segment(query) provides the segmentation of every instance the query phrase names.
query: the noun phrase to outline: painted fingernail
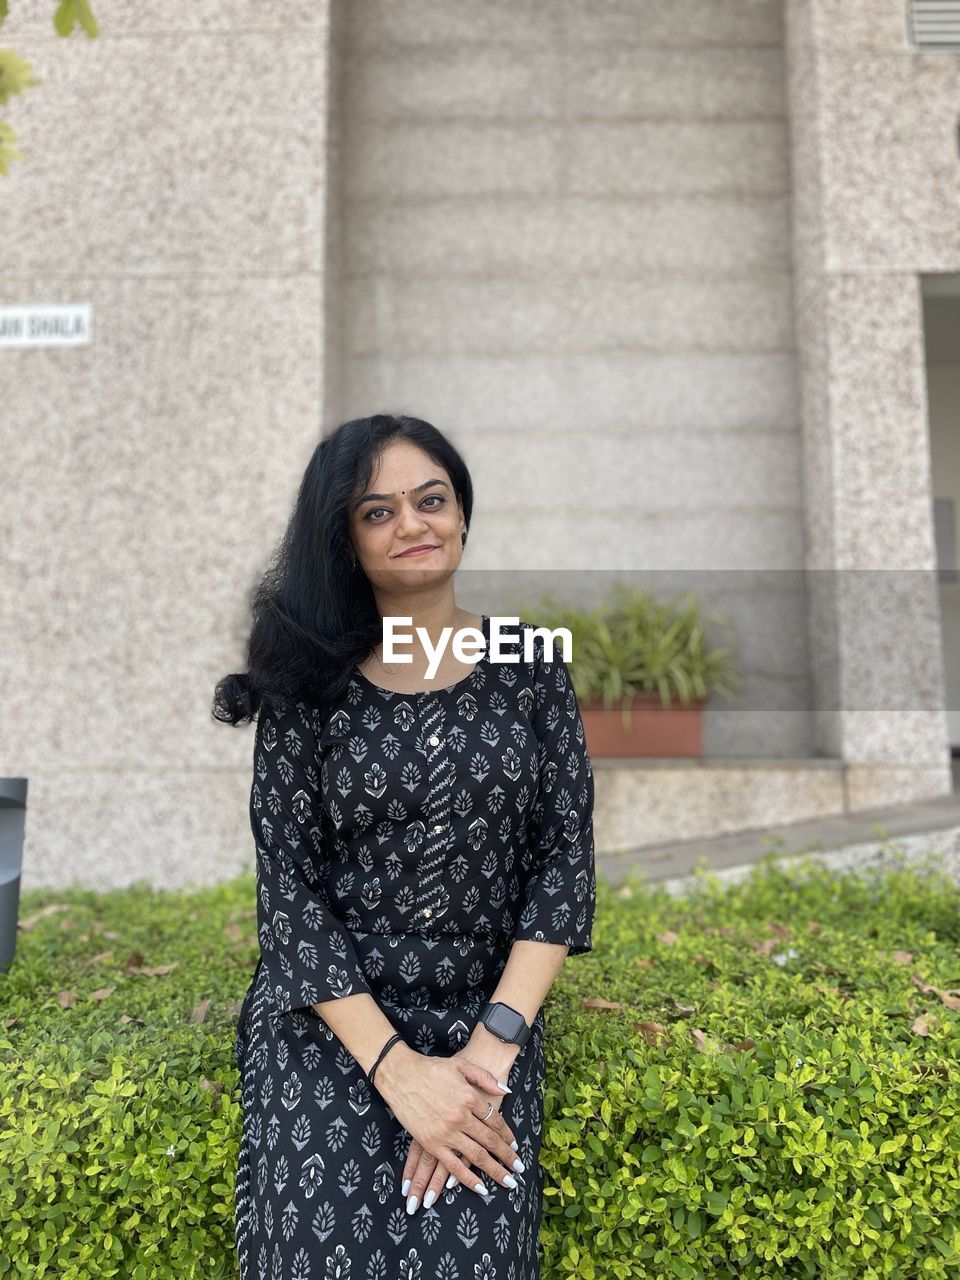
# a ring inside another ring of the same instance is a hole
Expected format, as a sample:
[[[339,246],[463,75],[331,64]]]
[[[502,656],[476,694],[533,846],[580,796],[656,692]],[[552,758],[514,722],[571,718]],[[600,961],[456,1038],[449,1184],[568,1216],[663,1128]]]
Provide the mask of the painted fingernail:
[[[487,1189],[483,1183],[478,1182],[474,1187],[475,1191],[485,1196],[487,1195]]]
[[[403,1181],[401,1191],[402,1196],[406,1197],[408,1194],[412,1179],[408,1178]]]
[[[509,1093],[513,1091],[503,1082],[498,1079],[497,1082],[498,1086],[505,1092]]]
[[[524,1172],[525,1166],[522,1160],[518,1157],[513,1164],[513,1168],[518,1172]]]
[[[504,1176],[504,1184],[512,1189],[516,1189],[517,1185],[518,1185],[516,1180],[510,1173]]]
[[[518,1150],[518,1142],[515,1140],[513,1140],[510,1145],[515,1151]]]
[[[416,1196],[410,1196],[407,1201],[406,1209],[408,1214],[413,1214],[415,1211],[419,1202],[419,1198]]]
[[[456,1175],[451,1173],[448,1178],[445,1185],[448,1190],[455,1184],[456,1180]]]
[[[433,1188],[432,1188],[427,1191],[423,1202],[424,1208],[428,1208],[433,1203],[436,1194]]]

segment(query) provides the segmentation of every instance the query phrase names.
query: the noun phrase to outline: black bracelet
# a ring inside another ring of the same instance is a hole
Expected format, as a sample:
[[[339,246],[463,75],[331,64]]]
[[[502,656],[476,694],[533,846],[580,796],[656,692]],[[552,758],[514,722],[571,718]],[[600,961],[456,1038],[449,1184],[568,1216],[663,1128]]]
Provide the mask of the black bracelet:
[[[368,1074],[367,1078],[369,1083],[373,1083],[374,1074],[381,1061],[390,1048],[398,1041],[402,1040],[400,1033],[395,1033],[385,1044]]]

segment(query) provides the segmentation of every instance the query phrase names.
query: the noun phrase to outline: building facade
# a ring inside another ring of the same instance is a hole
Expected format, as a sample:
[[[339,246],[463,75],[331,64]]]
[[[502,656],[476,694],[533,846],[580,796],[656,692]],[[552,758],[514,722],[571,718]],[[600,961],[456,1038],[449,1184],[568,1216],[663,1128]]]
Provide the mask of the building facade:
[[[350,416],[406,411],[450,433],[471,466],[477,493],[461,602],[491,612],[513,579],[588,600],[631,578],[667,596],[689,589],[732,622],[741,694],[707,707],[704,760],[598,765],[597,848],[615,850],[935,797],[950,791],[960,685],[960,622],[951,503],[960,496],[960,43],[942,20],[903,0],[296,0],[282,6],[208,0],[169,9],[96,0],[101,37],[58,40],[47,15],[15,4],[0,41],[30,59],[42,81],[11,113],[24,155],[3,181],[2,305],[90,302],[94,337],[85,348],[0,350],[5,402],[0,774],[30,778],[24,884],[206,883],[250,865],[246,807],[253,734],[211,720],[213,683],[242,662],[249,590],[283,528],[302,470],[319,436]]]

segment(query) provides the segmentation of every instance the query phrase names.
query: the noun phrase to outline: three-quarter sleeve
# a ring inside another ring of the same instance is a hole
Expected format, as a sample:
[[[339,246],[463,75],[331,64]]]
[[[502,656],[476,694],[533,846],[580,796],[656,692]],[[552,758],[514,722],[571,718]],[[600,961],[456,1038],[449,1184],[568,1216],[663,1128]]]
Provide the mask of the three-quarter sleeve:
[[[317,889],[318,872],[324,858],[317,751],[318,730],[316,710],[301,701],[290,700],[272,709],[265,702],[258,715],[249,813],[256,846],[257,904],[258,933],[263,964],[267,968],[274,1005],[280,1013],[306,1009],[320,1002],[370,991],[351,938]]]
[[[536,704],[531,720],[539,746],[538,793],[528,830],[532,846],[532,862],[515,937],[519,940],[531,940],[568,945],[570,956],[592,951],[592,930],[595,912],[596,882],[593,823],[594,783],[592,766],[587,752],[581,716],[572,681],[558,643],[553,643],[554,661],[547,661],[543,644],[538,645],[535,664]]]

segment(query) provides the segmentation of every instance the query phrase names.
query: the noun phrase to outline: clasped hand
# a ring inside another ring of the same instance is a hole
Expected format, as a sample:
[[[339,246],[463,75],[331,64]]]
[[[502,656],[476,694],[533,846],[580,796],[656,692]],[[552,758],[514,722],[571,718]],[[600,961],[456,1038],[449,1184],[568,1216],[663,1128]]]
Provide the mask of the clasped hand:
[[[499,1111],[505,1094],[500,1090],[494,1073],[468,1057],[469,1046],[448,1057],[417,1055],[392,1092],[388,1102],[394,1114],[412,1136],[402,1178],[410,1213],[421,1203],[428,1208],[444,1187],[459,1182],[485,1196],[488,1190],[475,1169],[489,1174],[495,1181],[511,1188],[517,1185],[511,1169],[521,1173],[524,1167],[516,1153],[516,1136]],[[491,1102],[494,1110],[486,1118]]]

